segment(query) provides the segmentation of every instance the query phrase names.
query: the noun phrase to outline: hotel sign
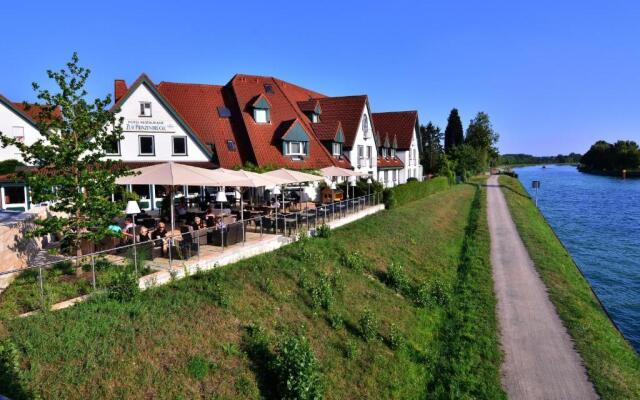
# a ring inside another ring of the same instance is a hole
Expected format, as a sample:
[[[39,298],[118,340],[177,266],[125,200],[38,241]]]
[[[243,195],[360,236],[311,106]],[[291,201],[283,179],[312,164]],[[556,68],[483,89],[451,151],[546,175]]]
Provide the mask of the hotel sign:
[[[165,121],[159,120],[152,120],[142,119],[140,120],[126,120],[123,127],[124,131],[133,132],[158,133],[170,133],[175,132],[175,125],[165,123]]]

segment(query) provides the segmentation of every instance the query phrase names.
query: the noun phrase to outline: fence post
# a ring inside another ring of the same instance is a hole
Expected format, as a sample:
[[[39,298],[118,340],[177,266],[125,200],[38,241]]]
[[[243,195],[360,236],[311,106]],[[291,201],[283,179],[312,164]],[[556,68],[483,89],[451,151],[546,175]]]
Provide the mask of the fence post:
[[[286,217],[284,213],[283,214],[283,235],[286,236]]]
[[[42,266],[40,266],[38,267],[39,271],[39,277],[38,275],[40,289],[41,295],[41,307],[43,311],[45,307],[45,295],[44,290],[43,279]]]
[[[263,236],[263,217],[264,216],[260,215],[260,236],[261,240]]]
[[[92,275],[92,285],[94,292],[96,289],[96,282],[95,263],[95,258],[93,254],[91,256]]]
[[[242,226],[243,238],[243,247],[245,244],[246,240],[245,223],[244,218],[241,222]]]

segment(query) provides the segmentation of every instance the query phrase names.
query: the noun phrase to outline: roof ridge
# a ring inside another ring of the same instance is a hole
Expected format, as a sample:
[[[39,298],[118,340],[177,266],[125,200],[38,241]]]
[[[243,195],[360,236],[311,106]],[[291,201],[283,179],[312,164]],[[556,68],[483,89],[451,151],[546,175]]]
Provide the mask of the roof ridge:
[[[181,82],[165,81],[161,81],[155,86],[159,86],[165,84],[175,85],[194,86],[200,86],[211,87],[220,88],[225,86],[223,85],[216,84],[200,83],[193,83]]]

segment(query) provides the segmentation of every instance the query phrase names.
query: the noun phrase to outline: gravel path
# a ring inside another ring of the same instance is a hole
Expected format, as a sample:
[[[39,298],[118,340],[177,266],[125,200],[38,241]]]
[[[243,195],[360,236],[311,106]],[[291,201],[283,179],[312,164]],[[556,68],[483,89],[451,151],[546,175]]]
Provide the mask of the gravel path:
[[[488,220],[491,239],[491,261],[493,269],[494,285],[498,303],[497,310],[500,329],[500,341],[505,355],[502,370],[502,384],[510,399],[578,399],[585,400],[598,398],[592,385],[589,381],[581,360],[553,305],[529,255],[517,231],[498,183],[498,176],[491,176],[488,181]]]

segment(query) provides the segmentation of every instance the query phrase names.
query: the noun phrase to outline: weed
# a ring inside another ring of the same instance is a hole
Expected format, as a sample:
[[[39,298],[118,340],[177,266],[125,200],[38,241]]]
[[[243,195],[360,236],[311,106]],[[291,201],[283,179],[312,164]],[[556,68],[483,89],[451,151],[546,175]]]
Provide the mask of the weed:
[[[237,344],[235,343],[230,342],[226,343],[222,343],[222,349],[225,354],[227,357],[231,357],[236,356],[240,354],[240,350]]]
[[[367,342],[375,340],[377,336],[378,323],[374,314],[371,310],[365,309],[362,315],[359,320],[360,335]]]
[[[344,320],[343,318],[340,314],[336,313],[331,313],[328,318],[329,320],[330,325],[333,329],[338,330],[342,329],[344,326]]]
[[[403,266],[399,264],[395,263],[391,263],[386,274],[387,284],[393,288],[399,293],[404,294],[408,293],[411,289],[411,284],[409,279],[404,270]]]
[[[331,235],[331,228],[330,226],[326,224],[321,224],[316,230],[316,236],[320,238],[329,238]]]
[[[285,399],[321,399],[323,394],[323,387],[321,379],[320,367],[316,358],[306,337],[299,335],[287,336],[278,344],[273,362],[273,369],[278,381],[277,389],[280,398]]]
[[[396,324],[392,324],[389,336],[389,345],[393,350],[397,350],[403,347],[406,341],[404,335]]]
[[[358,345],[354,340],[350,339],[349,339],[344,342],[344,344],[343,353],[345,358],[353,360],[358,357],[360,352],[359,349]]]
[[[323,274],[315,285],[311,285],[308,290],[309,294],[311,298],[313,307],[317,309],[322,308],[328,311],[334,302],[333,286],[332,281],[330,276],[326,274]]]
[[[362,272],[365,267],[365,260],[361,253],[357,251],[354,252],[343,257],[343,265],[348,268],[356,272]]]
[[[193,356],[189,361],[187,365],[187,369],[189,373],[193,378],[198,380],[202,380],[209,374],[211,367],[211,363],[203,357],[199,356]]]
[[[135,297],[139,292],[139,281],[137,275],[125,269],[121,269],[107,284],[107,287],[110,299],[111,298],[122,302],[129,301]]]

